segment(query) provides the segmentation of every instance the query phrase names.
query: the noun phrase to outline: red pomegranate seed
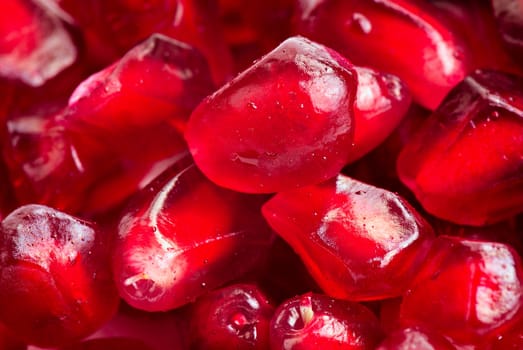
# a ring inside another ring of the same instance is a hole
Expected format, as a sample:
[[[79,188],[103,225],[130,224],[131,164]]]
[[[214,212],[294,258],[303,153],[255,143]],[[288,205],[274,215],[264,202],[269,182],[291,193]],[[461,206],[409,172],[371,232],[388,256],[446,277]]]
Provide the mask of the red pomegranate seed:
[[[5,150],[7,161],[14,181],[17,198],[23,203],[39,202],[72,213],[94,214],[113,208],[119,205],[135,191],[143,187],[187,151],[181,132],[190,113],[195,106],[213,87],[204,59],[194,49],[160,35],[155,35],[131,51],[115,64],[92,76],[81,84],[71,96],[69,107],[53,116],[48,113],[34,113],[9,120],[7,146]]]
[[[95,331],[115,313],[119,301],[108,263],[108,248],[102,233],[94,225],[45,206],[29,205],[18,208],[1,222],[0,256],[0,319],[16,335],[28,343],[46,347],[57,346],[77,340]]]
[[[523,188],[521,184],[521,170],[523,166],[523,123],[521,119],[523,112],[523,78],[490,71],[477,71],[453,90],[438,109],[424,124],[414,137],[405,147],[399,156],[397,165],[400,178],[414,193],[425,209],[435,216],[460,224],[477,226],[504,220],[523,210]]]
[[[239,277],[257,262],[269,245],[273,234],[264,224],[255,198],[218,187],[203,177],[194,164],[182,169],[174,167],[148,188],[144,190],[122,217],[119,227],[119,237],[113,258],[114,274],[121,297],[134,307],[149,311],[164,311],[184,305],[210,290]]]
[[[348,161],[353,161],[361,157],[375,148],[385,140],[399,124],[407,112],[411,104],[411,97],[410,93],[406,87],[397,77],[387,74],[381,74],[374,70],[368,68],[354,67],[357,73],[358,81],[357,94],[354,109],[354,124],[358,126],[354,128],[353,150],[350,153]]]
[[[43,85],[46,81],[54,77],[74,62],[77,55],[77,51],[68,32],[59,18],[52,13],[37,0],[10,0],[0,2],[0,76],[20,80],[29,85],[34,87]]]
[[[84,35],[89,53],[102,66],[112,63],[134,46],[155,33],[161,33],[173,38],[187,43],[195,47],[204,54],[209,63],[217,83],[221,83],[230,78],[232,71],[232,59],[231,54],[226,45],[219,26],[216,1],[172,0],[150,0],[146,1],[126,0],[92,0],[88,1],[60,0],[60,6],[73,17],[80,27]]]
[[[326,293],[334,297],[351,300],[366,300],[379,299],[401,295],[406,289],[420,264],[433,237],[432,229],[411,206],[400,197],[390,192],[357,181],[342,175],[321,184],[279,193],[263,206],[263,214],[272,228],[290,244],[302,259],[314,278]]]
[[[465,344],[480,345],[510,328],[523,317],[523,268],[521,259],[511,247],[500,243],[470,240],[447,236],[440,236],[435,240],[422,268],[403,299],[400,312],[400,322],[406,326],[421,326],[449,337],[458,343]]]
[[[271,322],[270,337],[271,350],[302,350],[323,349],[372,350],[382,340],[382,334],[378,321],[373,313],[363,305],[347,301],[333,299],[325,295],[308,293],[291,299],[279,306],[276,311]]]
[[[502,37],[505,43],[511,49],[513,54],[517,56],[519,63],[522,68],[521,61],[523,57],[523,4],[521,0],[491,0],[492,5]]]
[[[327,48],[300,37],[294,37],[287,40],[233,80],[202,102],[191,115],[185,136],[196,163],[203,173],[217,184],[237,191],[255,193],[269,193],[319,182],[336,175],[344,165],[350,154],[353,129],[353,107],[357,85],[356,73],[348,61]]]
[[[199,298],[191,310],[190,346],[191,350],[217,350],[230,349],[241,350],[254,349],[265,350],[269,349],[269,326],[274,309],[262,292],[255,285],[245,284],[235,284],[212,292]]]
[[[456,349],[446,338],[436,333],[418,328],[406,328],[390,333],[382,343],[377,348],[377,350],[452,350]]]
[[[301,0],[295,17],[295,31],[339,51],[355,64],[367,66],[398,76],[407,84],[417,102],[430,109],[435,109],[451,88],[464,78],[469,70],[469,52],[465,50],[461,38],[457,37],[446,25],[432,14],[434,10],[430,5],[418,1],[396,0],[377,1]]]

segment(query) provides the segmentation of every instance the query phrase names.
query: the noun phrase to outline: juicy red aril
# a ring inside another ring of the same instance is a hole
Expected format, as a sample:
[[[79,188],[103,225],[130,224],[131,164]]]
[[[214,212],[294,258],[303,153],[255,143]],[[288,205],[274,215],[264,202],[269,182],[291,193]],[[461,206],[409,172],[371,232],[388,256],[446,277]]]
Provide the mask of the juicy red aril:
[[[111,1],[97,0],[84,1],[62,0],[58,2],[64,10],[70,14],[80,27],[86,42],[89,53],[100,65],[107,65],[119,58],[134,46],[154,33],[162,33],[172,38],[186,42],[195,47],[204,54],[209,63],[216,82],[220,84],[229,79],[232,71],[232,58],[220,30],[217,15],[217,5],[215,1],[173,0],[150,0],[146,1],[126,0],[115,0]]]
[[[404,328],[391,333],[387,337],[377,348],[377,350],[410,350],[408,349],[417,350],[454,350],[455,348],[450,342],[441,335],[433,332],[418,328]]]
[[[413,192],[426,210],[436,216],[459,224],[472,225],[482,225],[506,219],[523,210],[523,190],[522,184],[523,154],[523,78],[490,71],[478,71],[467,78],[452,91],[434,114],[425,122],[417,133],[407,144],[399,156],[397,166],[400,178]]]
[[[348,61],[327,48],[300,37],[294,37],[287,40],[233,80],[202,102],[191,115],[185,136],[196,163],[203,173],[217,184],[238,191],[254,193],[269,193],[319,182],[336,175],[344,165],[350,154],[353,131],[353,107],[357,85],[356,73]]]
[[[357,303],[333,299],[324,295],[308,293],[288,300],[278,307],[271,322],[270,337],[271,350],[309,350],[325,347],[325,349],[368,350],[374,349],[383,336],[375,315],[366,307]]]
[[[5,153],[14,183],[17,198],[23,203],[39,202],[69,212],[89,214],[102,212],[119,205],[136,190],[143,187],[187,151],[181,132],[190,113],[197,103],[213,88],[205,61],[199,53],[190,47],[160,35],[155,35],[135,48],[113,65],[87,79],[74,92],[66,109],[53,115],[46,115],[45,110],[40,116],[36,113],[14,117],[8,123],[8,137]]]
[[[194,300],[207,291],[239,277],[257,261],[272,239],[272,233],[264,223],[259,211],[258,199],[221,188],[207,180],[193,165],[181,169],[173,167],[139,196],[121,219],[119,227],[119,237],[113,258],[114,274],[122,298],[136,308],[151,311],[161,311],[176,308]]]
[[[400,77],[410,89],[415,100],[427,108],[434,109],[453,86],[463,79],[469,70],[468,54],[460,39],[437,18],[431,14],[434,10],[425,3],[402,0],[369,1],[319,0],[300,0],[295,19],[296,32],[335,49],[357,65],[365,65]]]
[[[440,236],[435,240],[423,266],[403,299],[400,312],[400,322],[404,325],[421,326],[449,337],[458,343],[477,345],[481,344],[513,326],[523,318],[523,266],[520,258],[514,250],[507,245],[483,241],[477,241],[447,236]]]
[[[357,73],[358,83],[356,99],[354,107],[354,133],[353,148],[347,160],[349,162],[358,159],[373,149],[384,141],[398,125],[407,112],[411,104],[411,94],[401,80],[394,76],[389,74],[382,74],[372,69],[359,67],[354,67]]]
[[[263,294],[255,285],[243,284],[235,284],[212,292],[198,299],[191,309],[191,325],[190,346],[191,350],[217,350],[230,349],[241,350],[254,349],[265,350],[269,349],[269,326],[271,318],[274,312],[274,308]]]
[[[321,184],[279,193],[264,205],[263,214],[274,230],[288,242],[301,257],[311,274],[326,293],[334,297],[352,300],[369,300],[401,295],[408,286],[422,259],[433,237],[432,229],[402,198],[392,193],[357,181],[342,175]]]
[[[37,0],[10,0],[0,2],[0,76],[21,80],[31,86],[40,86],[72,64],[76,59],[77,51],[68,32],[58,17],[51,12]]]
[[[518,58],[520,63],[523,56],[523,4],[521,0],[491,0],[493,8],[498,24],[498,26],[505,44],[509,47]]]
[[[96,330],[114,314],[119,301],[107,260],[108,250],[105,236],[96,227],[89,223],[44,206],[29,205],[18,208],[4,219],[1,225],[0,256],[0,320],[15,334],[28,343],[46,347],[56,346],[78,340]]]

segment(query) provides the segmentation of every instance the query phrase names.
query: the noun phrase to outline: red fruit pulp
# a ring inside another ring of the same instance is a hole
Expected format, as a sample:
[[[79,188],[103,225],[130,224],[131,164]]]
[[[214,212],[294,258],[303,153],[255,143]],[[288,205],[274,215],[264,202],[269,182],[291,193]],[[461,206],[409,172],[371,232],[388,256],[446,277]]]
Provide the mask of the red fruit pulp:
[[[172,168],[141,194],[124,214],[119,225],[119,236],[113,256],[114,276],[122,298],[134,307],[149,311],[162,311],[176,308],[193,301],[199,296],[240,276],[256,263],[270,244],[272,233],[264,223],[255,198],[218,187],[203,176],[194,165],[186,166]]]
[[[146,186],[152,179],[187,152],[181,133],[192,109],[213,87],[205,61],[197,51],[190,47],[161,35],[154,35],[132,50],[115,64],[92,76],[81,84],[71,96],[69,104],[65,110],[57,113],[53,110],[14,117],[8,123],[8,144],[4,152],[14,181],[16,197],[23,203],[39,202],[71,213],[96,214],[117,207],[135,191]]]
[[[411,104],[411,96],[409,91],[399,78],[389,74],[382,74],[372,69],[359,67],[355,67],[358,78],[357,94],[354,109],[354,124],[356,125],[354,133],[353,148],[349,156],[348,162],[354,161],[371,151],[384,141],[400,123],[402,119],[406,114]]]
[[[274,309],[262,292],[255,285],[243,284],[233,284],[229,286],[212,292],[199,298],[191,309],[191,325],[190,336],[191,350],[221,350],[226,349],[245,350],[252,349],[265,350],[269,349],[269,326]]]
[[[478,71],[468,77],[453,90],[438,109],[422,126],[416,134],[406,145],[398,157],[397,166],[399,176],[403,183],[409,187],[426,210],[437,217],[460,224],[479,226],[507,219],[523,210],[523,192],[521,172],[523,168],[523,90],[523,78],[492,71]]]
[[[107,237],[92,224],[47,207],[36,205],[29,205],[18,208],[2,221],[0,245],[1,256],[0,267],[0,320],[15,334],[27,343],[47,347],[63,345],[80,339],[95,331],[115,313],[119,301],[108,263],[108,254]]]
[[[509,246],[499,243],[469,240],[450,236],[440,236],[435,240],[422,268],[404,296],[400,312],[400,323],[407,326],[421,326],[449,337],[459,344],[481,345],[512,327],[523,318],[523,268],[520,256]]]
[[[289,243],[302,259],[312,275],[325,292],[334,297],[352,300],[370,300],[398,296],[405,291],[424,257],[433,237],[432,229],[413,208],[400,197],[392,193],[357,181],[342,175],[321,184],[279,193],[266,203],[262,209],[265,218],[275,231]]]
[[[288,300],[278,307],[271,322],[270,336],[271,350],[307,350],[320,349],[371,350],[380,342],[382,335],[377,319],[371,311],[360,304],[352,302],[333,299],[325,295],[308,293]]]
[[[310,38],[335,49],[357,65],[369,66],[378,70],[398,76],[406,83],[413,95],[414,100],[429,109],[435,109],[451,88],[464,78],[469,70],[469,53],[463,45],[462,40],[441,21],[433,15],[434,9],[426,3],[405,0],[367,1],[321,0],[301,0],[295,15],[295,32]]]
[[[294,37],[287,40],[233,80],[202,102],[191,115],[185,135],[195,162],[204,174],[217,184],[237,191],[253,193],[269,193],[319,182],[336,175],[346,163],[350,153],[353,131],[353,107],[357,85],[356,74],[349,62],[327,48],[300,37]]]

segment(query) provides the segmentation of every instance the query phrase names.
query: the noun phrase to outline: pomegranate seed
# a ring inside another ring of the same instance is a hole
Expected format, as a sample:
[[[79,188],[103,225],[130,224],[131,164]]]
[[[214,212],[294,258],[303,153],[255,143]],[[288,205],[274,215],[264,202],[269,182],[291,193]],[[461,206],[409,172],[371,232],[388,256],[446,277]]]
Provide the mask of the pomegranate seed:
[[[0,76],[20,80],[29,85],[35,87],[43,85],[46,81],[54,77],[73,63],[77,55],[77,51],[69,34],[60,20],[37,0],[10,0],[0,2]]]
[[[203,58],[194,49],[160,35],[155,35],[132,50],[118,62],[84,81],[71,96],[69,105],[64,111],[52,113],[44,111],[14,118],[8,122],[8,144],[5,151],[7,160],[15,186],[16,197],[23,203],[39,202],[71,213],[95,214],[117,207],[135,191],[146,186],[151,180],[188,151],[180,134],[190,113],[195,106],[213,87]]]
[[[511,247],[498,243],[469,240],[457,237],[441,236],[435,240],[422,268],[403,299],[400,312],[400,320],[403,325],[421,326],[449,337],[458,343],[465,344],[480,344],[490,340],[498,334],[510,328],[523,317],[523,268],[521,259]]]
[[[196,163],[203,173],[217,184],[237,191],[255,193],[269,193],[319,182],[336,175],[345,164],[350,152],[352,140],[353,107],[357,85],[356,74],[350,63],[329,49],[300,37],[294,37],[287,40],[233,80],[202,102],[191,115],[185,136]]]
[[[411,349],[422,350],[452,350],[456,349],[449,341],[439,334],[417,328],[405,328],[389,334],[385,340],[378,346],[377,350],[407,350]]]
[[[385,140],[399,124],[404,116],[406,115],[411,103],[411,98],[410,93],[405,86],[397,77],[387,74],[381,74],[374,70],[368,68],[354,67],[357,73],[358,81],[357,94],[354,109],[354,124],[357,125],[354,132],[353,149],[349,156],[348,161],[353,161],[361,157],[375,148]]]
[[[256,201],[251,197],[220,188],[203,177],[194,165],[183,168],[173,167],[156,182],[144,190],[142,194],[124,214],[119,225],[119,237],[113,258],[115,279],[122,298],[134,307],[149,311],[162,311],[176,308],[194,300],[207,291],[239,277],[256,263],[270,244],[272,233],[264,224]]]
[[[397,0],[371,1],[315,0],[300,0],[295,19],[295,31],[310,38],[335,49],[357,65],[365,65],[400,77],[409,86],[415,101],[430,109],[435,109],[451,88],[461,81],[470,70],[468,53],[459,37],[449,30],[446,25],[433,15],[434,9],[427,4],[417,1]]]
[[[321,184],[302,188],[277,194],[263,206],[263,214],[273,229],[289,243],[300,256],[311,273],[323,290],[333,297],[351,300],[368,300],[399,296],[405,291],[425,254],[433,236],[432,229],[402,198],[390,192],[367,185],[342,175]]]
[[[373,313],[363,305],[353,302],[338,300],[319,294],[308,293],[288,300],[278,307],[271,322],[270,337],[271,350],[304,350],[321,348],[354,350],[373,349],[382,340],[382,334],[378,321]]]
[[[477,71],[457,86],[438,109],[422,126],[415,136],[407,144],[399,156],[397,165],[400,178],[413,192],[426,210],[437,217],[460,224],[479,226],[507,219],[523,210],[523,189],[520,184],[523,155],[523,124],[521,120],[523,113],[523,78],[490,71]]]
[[[269,326],[271,318],[274,312],[274,308],[263,294],[255,285],[243,284],[235,284],[212,292],[199,298],[192,307],[191,318],[191,350],[233,349],[240,350],[255,349],[264,350],[269,349]]]
[[[95,331],[115,313],[119,300],[107,262],[108,248],[102,233],[94,225],[50,208],[38,205],[29,205],[18,208],[3,220],[1,224],[0,257],[0,319],[16,335],[28,343],[46,347],[57,346],[77,340]]]

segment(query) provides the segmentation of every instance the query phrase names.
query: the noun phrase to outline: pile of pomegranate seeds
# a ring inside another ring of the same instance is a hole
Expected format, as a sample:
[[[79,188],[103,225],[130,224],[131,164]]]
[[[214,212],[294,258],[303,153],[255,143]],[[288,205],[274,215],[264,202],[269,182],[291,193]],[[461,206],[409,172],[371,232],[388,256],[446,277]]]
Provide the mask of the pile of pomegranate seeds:
[[[517,0],[126,0],[3,0],[0,5],[0,202],[0,350],[169,350],[255,349],[260,350],[355,349],[360,350],[523,350],[523,1]]]

